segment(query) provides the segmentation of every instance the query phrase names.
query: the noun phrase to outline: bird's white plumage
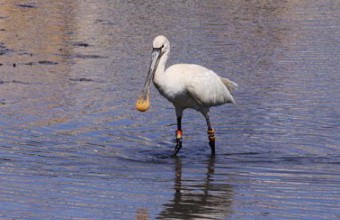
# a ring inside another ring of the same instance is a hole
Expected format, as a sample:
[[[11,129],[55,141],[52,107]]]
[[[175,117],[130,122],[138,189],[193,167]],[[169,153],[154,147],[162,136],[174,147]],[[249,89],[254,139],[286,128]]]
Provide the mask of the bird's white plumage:
[[[202,113],[208,111],[209,107],[220,105],[226,103],[233,103],[234,99],[229,90],[236,88],[237,84],[225,78],[222,78],[211,70],[202,66],[193,64],[176,64],[171,66],[165,70],[165,66],[170,50],[170,42],[163,36],[157,36],[153,43],[154,48],[162,48],[163,55],[160,59],[153,81],[160,94],[173,103],[177,110],[182,111],[187,108],[192,108],[202,112]]]
[[[184,109],[187,108],[193,108],[197,110],[230,102],[234,102],[234,100],[228,89],[219,76],[211,70],[199,65],[189,64],[177,64],[170,67],[163,73],[157,72],[156,73],[154,81],[156,87],[162,95],[175,105]]]

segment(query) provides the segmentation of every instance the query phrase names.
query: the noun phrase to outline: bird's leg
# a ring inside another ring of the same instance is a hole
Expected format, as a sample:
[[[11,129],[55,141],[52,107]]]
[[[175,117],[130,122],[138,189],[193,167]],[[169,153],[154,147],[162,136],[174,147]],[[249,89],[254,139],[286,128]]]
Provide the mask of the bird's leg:
[[[211,149],[211,154],[214,155],[215,155],[215,131],[211,126],[211,125],[208,114],[205,115],[205,116],[208,127],[208,128],[207,132],[209,141],[209,145]]]
[[[177,118],[177,122],[176,139],[176,146],[174,150],[173,156],[176,156],[178,152],[179,152],[182,147],[182,135],[183,135],[181,127],[181,121],[182,117],[180,116],[178,117]]]

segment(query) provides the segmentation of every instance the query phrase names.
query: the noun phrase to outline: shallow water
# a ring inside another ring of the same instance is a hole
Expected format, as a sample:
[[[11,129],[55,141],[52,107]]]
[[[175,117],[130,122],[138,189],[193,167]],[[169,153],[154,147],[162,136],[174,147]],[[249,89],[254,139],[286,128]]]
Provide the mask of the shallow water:
[[[340,6],[339,1],[238,1],[142,1],[66,1],[37,0],[33,1],[0,1],[0,219],[333,219],[340,218],[340,152],[339,148],[340,140],[340,76],[339,72],[340,36]],[[205,119],[194,110],[186,110],[183,121],[184,145],[177,159],[169,157],[174,147],[175,114],[171,105],[152,88],[152,107],[146,114],[135,111],[134,104],[143,83],[150,59],[152,38],[162,33],[170,39],[172,46],[170,64],[181,62],[201,64],[238,83],[241,88],[234,94],[237,104],[211,108],[211,119],[217,134],[217,155],[212,159],[207,141]]]

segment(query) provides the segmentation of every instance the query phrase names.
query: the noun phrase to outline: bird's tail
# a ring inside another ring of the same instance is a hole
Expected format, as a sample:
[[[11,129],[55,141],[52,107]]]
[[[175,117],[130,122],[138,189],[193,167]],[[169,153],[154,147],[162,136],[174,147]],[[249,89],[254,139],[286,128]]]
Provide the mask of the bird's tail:
[[[237,89],[238,85],[238,84],[226,78],[222,78],[221,76],[221,79],[224,84],[230,92],[231,93]]]

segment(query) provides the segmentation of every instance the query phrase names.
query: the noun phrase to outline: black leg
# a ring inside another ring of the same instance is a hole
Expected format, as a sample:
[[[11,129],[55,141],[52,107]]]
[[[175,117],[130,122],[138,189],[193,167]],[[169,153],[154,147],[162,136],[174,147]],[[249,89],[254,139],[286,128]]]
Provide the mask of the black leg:
[[[183,133],[182,135],[181,125],[181,121],[182,117],[180,116],[178,117],[177,118],[177,123],[176,140],[176,146],[174,150],[173,156],[176,156],[178,152],[179,152],[182,147],[182,137]]]
[[[205,116],[208,128],[207,135],[208,133],[209,145],[211,149],[211,154],[214,155],[215,155],[215,131],[211,126],[211,125],[208,114],[205,115]]]
[[[177,128],[178,130],[182,130],[181,124],[182,116],[178,116],[180,117],[177,117]]]

